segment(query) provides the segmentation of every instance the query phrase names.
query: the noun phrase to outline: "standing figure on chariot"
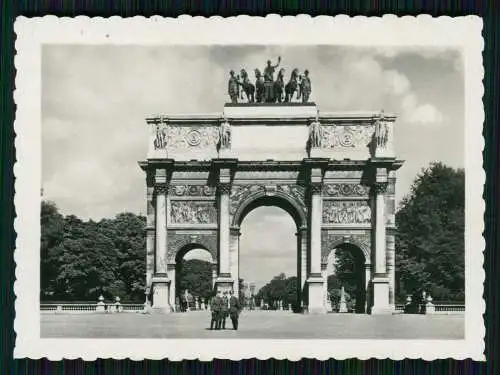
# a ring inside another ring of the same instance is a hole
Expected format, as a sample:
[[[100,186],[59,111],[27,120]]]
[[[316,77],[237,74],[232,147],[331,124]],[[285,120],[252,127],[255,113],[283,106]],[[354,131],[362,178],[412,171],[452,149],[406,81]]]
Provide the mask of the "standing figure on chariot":
[[[241,84],[238,79],[239,79],[236,75],[235,77],[235,73],[232,69],[230,72],[230,77],[228,83],[228,93],[230,97],[232,103],[236,103],[238,102],[239,92],[239,85]]]
[[[274,81],[274,75],[276,68],[278,68],[281,61],[281,56],[279,56],[276,65],[272,65],[271,60],[267,60],[267,65],[264,69],[263,75],[264,77],[265,93],[264,91],[265,102],[274,102],[275,100],[273,89]]]
[[[309,77],[309,71],[306,69],[303,76],[301,76],[300,87],[300,92],[302,96],[302,102],[306,104],[309,100],[310,95],[312,90],[311,87],[311,81]]]

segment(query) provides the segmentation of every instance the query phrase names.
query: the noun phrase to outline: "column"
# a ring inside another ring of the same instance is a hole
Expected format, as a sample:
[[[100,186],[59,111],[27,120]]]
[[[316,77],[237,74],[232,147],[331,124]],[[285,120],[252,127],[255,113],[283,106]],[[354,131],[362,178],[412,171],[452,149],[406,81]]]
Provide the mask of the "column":
[[[168,264],[167,267],[167,276],[170,281],[169,298],[169,303],[172,309],[175,310],[176,302],[175,304],[176,292],[176,264],[174,263],[172,264]]]
[[[239,246],[240,232],[239,227],[231,227],[230,230],[230,272],[233,279],[234,279],[233,286],[234,295],[237,297],[239,296]]]
[[[307,285],[306,285],[308,265],[307,264],[307,227],[301,227],[296,234],[297,240],[297,277],[298,281],[297,288],[297,302],[299,306],[306,306],[307,304],[306,294],[305,292]]]
[[[329,298],[328,297],[328,262],[327,260],[321,264],[321,273],[324,281],[323,282],[323,295],[325,300],[324,304],[327,312],[331,312],[332,310],[331,302]]]
[[[226,182],[221,182],[218,187],[219,195],[219,257],[218,261],[219,265],[219,273],[216,282],[217,289],[227,291],[232,290],[234,282],[231,273],[230,242],[230,231],[229,196],[231,188],[230,184]]]
[[[154,274],[155,268],[155,220],[154,191],[154,170],[148,169],[146,172],[147,198],[146,207],[146,249],[146,287],[145,294],[146,304],[150,307],[152,291],[152,279]]]
[[[364,267],[365,271],[365,313],[368,313],[370,309],[371,303],[370,283],[371,277],[371,264],[365,263]]]
[[[164,185],[159,185],[155,187],[156,197],[156,239],[155,262],[155,275],[166,274],[167,268],[166,270],[167,234],[166,202],[166,195],[167,187]]]
[[[308,313],[326,313],[324,294],[323,278],[321,272],[321,235],[322,213],[322,195],[321,197],[322,184],[313,180],[310,187],[311,193],[310,220],[310,239],[309,260],[310,260],[308,280]]]
[[[377,181],[373,186],[375,197],[375,261],[374,278],[372,279],[373,289],[373,303],[371,311],[372,314],[385,314],[393,312],[389,304],[389,280],[387,276],[386,257],[386,236],[385,213],[385,192],[387,188],[387,180],[377,176]]]
[[[396,291],[395,290],[395,237],[393,228],[387,231],[386,241],[387,271],[389,279],[389,303],[391,308],[395,308]]]
[[[157,169],[155,177],[155,186],[154,190],[155,196],[155,211],[156,215],[155,224],[155,260],[154,275],[152,279],[153,296],[152,307],[166,313],[170,313],[171,309],[169,292],[170,284],[167,274],[167,223],[166,200],[168,188],[165,169]]]

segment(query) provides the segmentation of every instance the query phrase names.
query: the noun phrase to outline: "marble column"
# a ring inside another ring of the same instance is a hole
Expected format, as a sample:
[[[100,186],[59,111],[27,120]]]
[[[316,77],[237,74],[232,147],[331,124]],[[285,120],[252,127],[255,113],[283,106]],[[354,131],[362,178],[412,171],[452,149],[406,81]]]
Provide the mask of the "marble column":
[[[229,183],[220,183],[219,187],[219,257],[218,261],[219,267],[219,273],[216,282],[217,289],[228,291],[232,289],[234,281],[231,274],[230,243],[230,231],[229,196],[231,188]]]
[[[372,280],[373,290],[373,304],[371,310],[371,314],[388,314],[392,312],[389,302],[389,280],[387,276],[386,255],[386,237],[385,202],[385,194],[387,187],[387,181],[376,181],[373,187],[375,198],[375,263],[374,276]]]
[[[321,272],[321,235],[322,213],[322,195],[321,197],[322,184],[317,182],[313,182],[310,187],[311,194],[310,217],[310,247],[309,258],[310,262],[308,280],[308,313],[326,313],[325,299],[323,294],[324,290],[323,284],[324,282]]]
[[[166,198],[167,186],[160,185],[155,188],[156,192],[156,239],[155,262],[155,275],[166,274],[167,268],[166,270],[167,236],[167,228],[166,205]]]
[[[307,256],[307,227],[302,227],[298,229],[296,234],[297,240],[297,274],[298,281],[297,300],[299,305],[307,305],[306,295],[305,291],[307,286],[306,284],[308,267]]]
[[[389,279],[389,303],[391,308],[395,309],[395,238],[394,231],[395,230],[391,229],[387,231],[386,243],[387,271]]]
[[[218,265],[215,261],[212,265],[212,286],[215,287],[216,279],[217,281],[217,275]]]
[[[364,266],[365,272],[365,313],[368,313],[370,309],[371,305],[370,280],[371,282],[371,264],[367,263],[366,262]]]
[[[237,298],[239,295],[239,246],[240,232],[239,227],[230,227],[230,269],[231,275],[233,279],[233,288],[234,294]]]
[[[331,312],[332,310],[331,302],[328,297],[328,262],[326,261],[321,263],[321,273],[324,281],[323,282],[323,293],[325,301],[324,304],[327,312]]]
[[[176,265],[177,264],[173,263],[167,265],[167,276],[170,282],[169,297],[169,303],[172,309],[175,310],[176,302],[175,304],[176,290]]]
[[[158,182],[155,187],[156,213],[156,217],[155,252],[155,272],[152,280],[153,290],[153,308],[160,309],[167,313],[171,310],[170,305],[169,291],[170,281],[167,276],[167,264],[166,260],[167,252],[167,223],[166,202],[166,198],[168,190],[168,185],[165,183],[158,184]]]

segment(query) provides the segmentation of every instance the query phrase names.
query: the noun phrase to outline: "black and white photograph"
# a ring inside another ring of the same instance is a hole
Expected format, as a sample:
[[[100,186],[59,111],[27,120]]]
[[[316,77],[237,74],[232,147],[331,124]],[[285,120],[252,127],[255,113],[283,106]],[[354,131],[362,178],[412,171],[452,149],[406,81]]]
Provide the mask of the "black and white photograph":
[[[482,317],[483,250],[482,185],[481,21],[473,19],[364,19],[312,21],[311,17],[246,19],[197,19],[85,20],[58,22],[58,18],[18,21],[16,146],[18,150],[16,193],[17,228],[16,309],[17,355],[56,358],[86,357],[189,358],[336,357],[424,358],[465,357],[482,359],[484,328]],[[260,38],[280,26],[284,32]]]

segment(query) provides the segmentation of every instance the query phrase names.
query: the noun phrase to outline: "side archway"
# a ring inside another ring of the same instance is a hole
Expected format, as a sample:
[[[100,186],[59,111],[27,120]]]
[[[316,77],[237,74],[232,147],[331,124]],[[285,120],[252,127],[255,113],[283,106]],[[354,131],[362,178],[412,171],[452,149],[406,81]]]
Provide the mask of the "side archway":
[[[369,253],[354,242],[337,241],[332,243],[329,251],[325,252],[322,262],[325,282],[325,291],[334,310],[342,309],[340,302],[341,289],[343,288],[345,293],[347,308],[356,313],[368,313],[368,286],[370,278],[370,274]],[[335,254],[332,266],[329,275],[327,264],[331,254]]]
[[[216,254],[216,250],[208,248],[202,241],[194,242],[188,242],[187,240],[178,247],[173,250],[168,259],[168,268],[170,283],[170,295],[171,299],[170,304],[175,311],[188,311],[199,308],[206,305],[212,293],[217,270]],[[191,252],[200,252],[197,257],[186,260],[185,257]]]

